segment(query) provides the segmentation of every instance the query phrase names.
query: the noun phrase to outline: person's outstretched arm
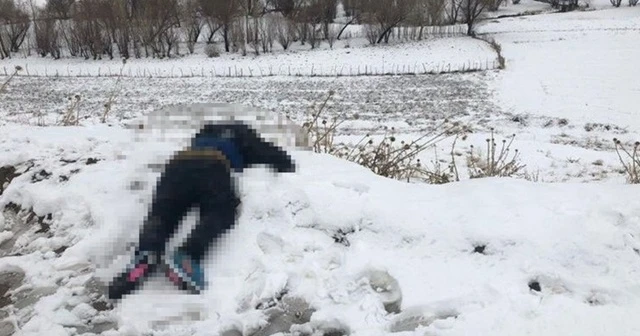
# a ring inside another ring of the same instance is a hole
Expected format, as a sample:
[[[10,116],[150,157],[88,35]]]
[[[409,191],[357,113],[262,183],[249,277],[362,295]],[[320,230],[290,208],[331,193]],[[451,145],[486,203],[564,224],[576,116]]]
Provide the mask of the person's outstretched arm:
[[[241,145],[244,155],[244,159],[247,165],[263,164],[268,165],[274,168],[279,172],[283,173],[288,172],[295,172],[296,166],[291,157],[287,152],[278,146],[262,138],[256,131],[251,128],[247,127],[241,135]]]

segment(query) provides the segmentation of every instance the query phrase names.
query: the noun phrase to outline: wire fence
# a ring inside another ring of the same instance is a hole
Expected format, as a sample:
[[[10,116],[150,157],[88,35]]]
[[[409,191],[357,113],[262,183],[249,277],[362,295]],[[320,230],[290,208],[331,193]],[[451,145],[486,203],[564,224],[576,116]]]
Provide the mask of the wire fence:
[[[141,78],[240,78],[252,77],[256,78],[281,76],[296,77],[345,77],[368,76],[419,75],[483,71],[499,69],[500,65],[497,59],[487,59],[483,60],[472,60],[455,63],[451,62],[431,63],[397,64],[368,65],[362,64],[354,65],[332,66],[312,65],[304,67],[294,67],[285,65],[261,67],[257,65],[227,66],[177,67],[124,67],[96,67],[90,68],[74,67],[51,69],[45,68],[29,69],[28,65],[21,71],[17,73],[15,77],[67,78],[71,77],[82,78],[108,77]],[[8,68],[4,66],[1,73],[5,76],[13,74],[13,68]]]
[[[417,41],[418,37],[427,38],[447,38],[463,36],[467,36],[467,24],[457,24],[455,25],[429,26],[418,27],[420,26],[405,26],[395,27],[391,29],[391,34],[393,39],[397,39],[411,41]],[[345,34],[341,37],[344,39],[347,35],[351,38],[367,38],[365,26],[354,26],[358,29],[347,29]]]

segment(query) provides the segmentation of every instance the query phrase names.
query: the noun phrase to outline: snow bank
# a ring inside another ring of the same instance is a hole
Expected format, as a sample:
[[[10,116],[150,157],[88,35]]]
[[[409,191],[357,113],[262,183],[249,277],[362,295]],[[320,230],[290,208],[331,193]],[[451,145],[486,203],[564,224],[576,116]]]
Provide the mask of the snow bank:
[[[181,295],[162,278],[153,279],[139,294],[131,296],[113,311],[97,311],[87,289],[90,275],[105,277],[117,269],[111,263],[135,237],[147,207],[157,173],[144,167],[152,158],[179,148],[175,143],[139,142],[126,130],[98,126],[62,129],[9,126],[0,128],[0,167],[33,158],[34,167],[14,180],[0,198],[1,207],[11,202],[33,209],[38,215],[53,214],[49,235],[25,242],[20,255],[2,258],[1,264],[18,266],[26,270],[25,288],[54,288],[17,313],[23,335],[71,335],[87,329],[94,321],[110,321],[119,325],[102,335],[139,335],[149,331],[159,335],[213,335],[232,325],[247,330],[265,323],[265,316],[251,307],[284,291],[305,299],[314,309],[310,324],[346,325],[353,335],[381,335],[412,318],[432,322],[414,332],[438,335],[506,335],[523,334],[636,335],[640,329],[636,316],[640,310],[638,279],[640,240],[640,207],[635,186],[592,184],[539,184],[507,179],[483,179],[438,186],[408,184],[379,177],[357,165],[328,156],[299,151],[292,152],[300,171],[289,175],[276,175],[266,170],[252,169],[243,174],[239,187],[244,202],[238,224],[213,250],[206,269],[211,288],[201,296]],[[386,271],[397,280],[403,295],[400,315],[387,314],[380,295],[364,282],[361,272],[373,269]],[[32,184],[31,175],[42,168],[51,173],[47,179]],[[62,182],[58,177],[74,169],[81,169]],[[69,246],[63,253],[51,252],[60,246]],[[65,157],[77,160],[74,164],[59,161]],[[86,158],[97,158],[97,163],[86,165]],[[411,329],[397,334],[412,334]]]

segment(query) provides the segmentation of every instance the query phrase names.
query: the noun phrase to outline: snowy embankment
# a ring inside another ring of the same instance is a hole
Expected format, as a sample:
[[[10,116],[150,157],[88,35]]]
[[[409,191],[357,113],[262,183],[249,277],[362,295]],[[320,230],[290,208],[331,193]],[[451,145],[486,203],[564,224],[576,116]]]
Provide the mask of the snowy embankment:
[[[117,76],[153,78],[216,77],[310,76],[341,76],[439,73],[475,69],[492,69],[497,68],[495,53],[484,42],[464,36],[447,38],[429,38],[420,42],[398,43],[375,47],[366,45],[366,39],[360,38],[349,41],[338,41],[331,50],[326,43],[314,50],[307,46],[294,45],[291,50],[264,54],[257,56],[250,53],[246,56],[236,53],[221,53],[220,57],[208,58],[201,49],[193,55],[162,60],[154,59],[130,59],[124,67],[120,59],[94,61],[76,57],[55,61],[37,56],[17,57],[0,61],[0,75],[11,74],[15,66],[22,66],[24,70],[18,75],[29,76],[62,77],[76,77]]]
[[[102,278],[114,271],[111,261],[135,238],[149,202],[158,173],[144,168],[147,163],[160,162],[180,144],[134,140],[135,136],[123,129],[97,126],[78,128],[32,128],[6,125],[0,129],[0,166],[6,167],[31,168],[11,180],[0,197],[0,206],[4,208],[3,231],[13,231],[14,238],[0,246],[7,255],[0,260],[0,281],[6,282],[8,273],[25,276],[5,295],[11,298],[2,327],[15,323],[22,335],[71,335],[91,332],[106,335],[140,335],[151,330],[157,335],[213,335],[235,328],[254,335],[269,335],[259,326],[269,325],[256,304],[272,297],[300,298],[310,306],[293,320],[308,324],[293,326],[293,330],[337,330],[354,335],[381,335],[396,331],[396,335],[637,335],[640,331],[640,288],[637,281],[640,270],[640,207],[635,186],[600,184],[546,184],[504,179],[483,179],[437,186],[404,183],[378,177],[361,167],[329,156],[300,151],[292,152],[300,170],[292,175],[275,175],[264,169],[247,170],[239,184],[243,205],[238,225],[216,247],[206,269],[211,288],[200,297],[179,294],[162,278],[155,279],[142,291],[128,298],[114,310],[93,295],[98,292],[90,280],[93,273]],[[383,304],[386,294],[374,291],[360,272],[376,269],[389,272],[402,292],[401,313],[388,313]],[[35,213],[36,221],[15,220],[17,207]]]
[[[593,11],[511,18],[488,22],[479,27],[480,33],[495,38],[501,45],[507,65],[496,83],[492,83],[497,93],[498,103],[507,111],[517,114],[543,115],[569,119],[573,122],[611,124],[637,131],[640,127],[640,121],[637,102],[640,95],[640,88],[633,84],[640,75],[637,55],[640,48],[637,37],[640,32],[640,7]]]

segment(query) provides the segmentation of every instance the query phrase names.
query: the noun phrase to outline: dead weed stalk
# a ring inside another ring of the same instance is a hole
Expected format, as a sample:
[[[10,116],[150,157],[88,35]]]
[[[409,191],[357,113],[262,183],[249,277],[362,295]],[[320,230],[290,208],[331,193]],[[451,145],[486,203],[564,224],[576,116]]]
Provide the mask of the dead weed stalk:
[[[79,125],[79,106],[81,99],[80,95],[75,95],[74,97],[68,96],[69,104],[65,113],[62,120],[58,123],[64,126],[75,126]]]
[[[513,154],[509,160],[509,155],[511,151],[511,146],[515,138],[515,134],[511,136],[511,140],[507,143],[506,139],[502,139],[502,144],[499,152],[497,152],[497,144],[494,135],[494,130],[492,127],[490,138],[486,139],[486,153],[484,158],[480,155],[474,155],[474,146],[471,146],[471,150],[467,159],[467,166],[468,164],[470,178],[499,177],[509,177],[514,175],[526,166],[520,163],[519,153],[517,149],[513,150]]]
[[[22,71],[22,67],[21,66],[17,66],[14,68],[14,72],[0,85],[0,94],[5,92],[6,90],[6,89],[13,78],[21,71]]]
[[[623,166],[627,176],[627,182],[631,184],[640,184],[640,141],[636,141],[633,145],[633,148],[629,150],[619,139],[615,138],[612,140],[614,141],[615,149],[619,159]],[[629,162],[623,158],[623,154],[628,158]]]
[[[123,63],[120,72],[117,78],[113,88],[109,95],[107,102],[103,105],[105,109],[101,118],[101,123],[106,123],[107,118],[118,95],[120,86],[119,85],[121,80],[123,76],[123,71],[126,64],[126,60],[124,57],[122,61]]]
[[[378,175],[391,178],[408,181],[415,180],[422,180],[429,183],[440,184],[450,182],[458,178],[454,160],[449,166],[447,171],[443,170],[437,159],[432,169],[427,168],[418,157],[421,153],[447,138],[454,135],[458,136],[462,133],[464,128],[458,123],[445,120],[433,130],[409,142],[398,141],[395,134],[395,128],[387,129],[379,142],[375,141],[370,134],[366,134],[355,146],[340,145],[335,151],[335,155],[366,167]]]

